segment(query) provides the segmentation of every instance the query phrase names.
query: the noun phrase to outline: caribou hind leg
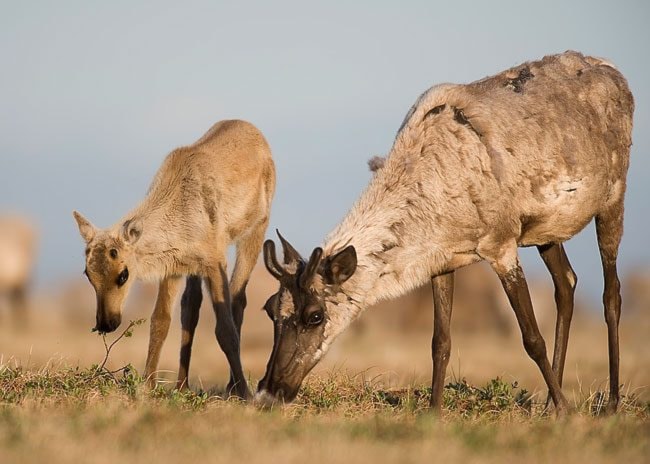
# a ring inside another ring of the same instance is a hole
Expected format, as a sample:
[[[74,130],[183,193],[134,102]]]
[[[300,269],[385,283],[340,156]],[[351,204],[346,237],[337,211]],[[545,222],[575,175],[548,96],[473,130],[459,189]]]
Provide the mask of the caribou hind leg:
[[[232,308],[234,321],[239,335],[242,327],[244,310],[247,304],[246,295],[246,288],[252,271],[256,263],[261,250],[268,221],[266,221],[255,227],[252,232],[241,238],[237,244],[237,249],[235,265],[230,284],[230,293],[232,296]]]
[[[452,310],[454,282],[454,272],[432,277],[432,281],[434,312],[434,330],[432,342],[432,356],[433,364],[432,387],[430,406],[433,412],[440,413],[442,404],[443,391],[446,369],[448,365],[451,349],[450,322]]]
[[[527,353],[535,362],[538,366],[548,387],[558,415],[565,415],[568,410],[568,403],[561,390],[558,379],[554,372],[548,360],[545,343],[537,324],[526,280],[519,262],[516,246],[513,242],[511,249],[507,250],[503,257],[490,263],[499,277],[516,316],[522,335],[524,347]]]
[[[196,327],[198,323],[200,310],[202,299],[201,278],[197,276],[188,276],[186,282],[186,287],[181,299],[181,322],[182,328],[180,356],[180,363],[178,375],[177,386],[179,390],[188,388],[188,382],[190,361],[193,341]]]
[[[231,389],[226,392],[229,394],[233,392],[242,398],[246,399],[251,396],[246,383],[240,358],[239,343],[239,338],[232,313],[227,276],[225,269],[225,256],[223,259],[215,261],[218,263],[218,269],[212,272],[208,278],[210,292],[212,299],[213,307],[216,317],[216,324],[215,333],[218,343],[225,354],[230,366],[231,376],[235,382]]]
[[[567,350],[570,326],[574,307],[574,293],[577,282],[577,277],[572,268],[562,244],[550,244],[538,247],[540,255],[551,275],[554,285],[557,314],[552,368],[558,378],[558,382],[561,388],[563,381],[563,374]],[[549,392],[546,403],[547,407],[551,404],[551,397]]]
[[[622,204],[596,216],[596,226],[597,236],[604,276],[604,288],[603,299],[605,318],[608,331],[609,371],[610,393],[606,412],[611,413],[616,412],[619,401],[619,337],[618,330],[621,311],[621,304],[620,283],[617,272],[617,257],[623,229],[623,209]]]
[[[229,289],[232,296],[232,313],[239,340],[241,344],[241,327],[243,323],[244,311],[247,304],[246,289],[251,273],[256,263],[261,250],[268,221],[265,221],[257,226],[237,243],[237,250],[235,266],[230,283]],[[235,380],[231,372],[231,377],[227,387],[228,392],[235,386]]]

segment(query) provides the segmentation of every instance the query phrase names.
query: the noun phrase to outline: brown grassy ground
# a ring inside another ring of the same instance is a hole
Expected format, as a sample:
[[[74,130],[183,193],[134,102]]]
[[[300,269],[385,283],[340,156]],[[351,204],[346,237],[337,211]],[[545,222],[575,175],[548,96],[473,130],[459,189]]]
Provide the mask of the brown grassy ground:
[[[212,334],[214,318],[207,304],[203,309],[193,356],[191,378],[194,394],[177,394],[166,384],[150,395],[135,377],[117,374],[118,382],[104,376],[92,376],[91,366],[102,361],[105,351],[101,338],[90,332],[94,317],[92,289],[80,279],[69,286],[44,292],[33,300],[29,326],[19,330],[13,327],[5,313],[0,321],[0,462],[102,462],[155,460],[162,463],[191,459],[216,461],[283,461],[344,462],[371,461],[429,462],[433,459],[469,462],[506,462],[523,459],[528,462],[620,461],[643,462],[650,451],[648,397],[650,346],[646,342],[650,324],[647,314],[624,314],[621,332],[621,378],[627,399],[621,414],[611,418],[593,417],[607,384],[606,330],[599,312],[577,311],[572,331],[563,390],[579,413],[560,423],[541,414],[539,404],[546,396],[540,373],[526,355],[516,332],[504,330],[503,321],[514,321],[508,312],[498,325],[489,318],[481,319],[471,298],[457,306],[452,327],[453,344],[443,418],[435,419],[422,411],[430,378],[431,306],[428,291],[368,311],[357,326],[345,333],[310,377],[296,405],[265,412],[197,391],[218,392],[227,380],[228,368]],[[260,308],[275,286],[259,268],[252,281],[242,343],[242,360],[253,384],[262,376],[271,345],[271,325]],[[113,370],[130,363],[138,370],[143,367],[148,335],[147,324],[136,329],[133,337],[121,340],[111,353],[107,367]],[[161,359],[161,378],[175,379],[180,333],[177,314]],[[156,291],[143,285],[132,297],[123,320],[148,317]],[[554,311],[548,302],[553,291],[542,286],[533,292],[545,337],[551,342]],[[531,394],[518,397],[523,388]],[[475,390],[468,385],[485,386]]]
[[[613,417],[598,417],[593,414],[600,404],[597,397],[584,397],[574,415],[566,420],[554,420],[543,414],[540,405],[532,404],[521,390],[497,379],[480,390],[458,382],[445,389],[445,411],[439,419],[423,411],[427,393],[409,389],[385,390],[358,377],[351,378],[343,374],[310,378],[295,404],[268,411],[201,393],[184,394],[160,388],[150,393],[139,380],[128,374],[115,380],[106,375],[96,375],[93,369],[67,369],[57,366],[35,372],[5,367],[0,372],[0,462],[80,462],[101,463],[154,461],[164,463],[207,460],[211,462],[315,462],[429,462],[437,460],[487,463],[494,462],[644,462],[649,452],[650,413],[648,406],[626,399],[619,414]]]

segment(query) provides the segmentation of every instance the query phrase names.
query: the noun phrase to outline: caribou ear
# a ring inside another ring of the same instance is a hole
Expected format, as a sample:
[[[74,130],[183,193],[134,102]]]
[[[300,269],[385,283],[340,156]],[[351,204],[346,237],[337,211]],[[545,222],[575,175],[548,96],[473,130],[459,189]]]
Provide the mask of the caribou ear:
[[[94,237],[96,233],[96,227],[89,221],[80,213],[76,211],[73,211],[73,216],[77,223],[79,230],[80,234],[86,243],[89,243]]]
[[[348,280],[352,276],[356,269],[357,265],[357,256],[354,246],[350,245],[336,254],[327,258],[324,264],[323,275],[327,283],[335,285],[341,284]]]
[[[137,219],[130,219],[125,221],[122,227],[122,237],[126,243],[133,245],[141,237],[143,228],[141,220]]]
[[[263,248],[263,252],[264,262],[267,269],[270,274],[277,279],[280,280],[284,274],[284,270],[280,265],[277,260],[275,249],[275,245],[273,241],[269,239],[264,242]]]
[[[275,230],[281,242],[283,250],[283,258],[284,264],[289,264],[302,261],[302,258],[300,254],[280,233],[278,229]]]

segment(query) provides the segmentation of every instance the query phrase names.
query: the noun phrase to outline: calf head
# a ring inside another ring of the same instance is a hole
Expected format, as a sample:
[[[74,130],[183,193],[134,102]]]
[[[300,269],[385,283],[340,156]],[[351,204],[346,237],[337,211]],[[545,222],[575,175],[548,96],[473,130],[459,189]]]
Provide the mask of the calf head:
[[[141,234],[141,227],[138,222],[130,221],[125,222],[119,230],[102,230],[95,227],[84,217],[79,213],[75,211],[73,215],[78,225],[80,233],[86,244],[85,252],[86,262],[84,273],[95,290],[97,303],[96,312],[96,325],[93,330],[102,333],[114,332],[120,324],[124,301],[134,279],[132,273],[135,268],[135,258],[133,246]]]

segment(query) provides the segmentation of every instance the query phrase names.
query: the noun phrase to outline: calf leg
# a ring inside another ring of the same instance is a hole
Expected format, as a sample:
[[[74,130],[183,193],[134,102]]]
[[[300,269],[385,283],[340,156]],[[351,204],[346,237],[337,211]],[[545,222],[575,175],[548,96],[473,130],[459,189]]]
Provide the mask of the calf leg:
[[[180,363],[177,384],[178,390],[188,388],[189,367],[193,341],[196,327],[198,323],[200,310],[202,301],[201,278],[197,276],[189,276],[186,281],[186,287],[181,299],[181,316],[182,334],[180,354]]]
[[[525,350],[538,366],[548,387],[558,415],[566,414],[568,407],[567,401],[563,394],[557,377],[553,371],[547,357],[545,342],[540,332],[536,321],[526,280],[520,265],[517,253],[516,245],[515,243],[498,259],[490,263],[499,277],[517,318],[522,335]]]
[[[229,392],[233,391],[239,396],[246,399],[251,396],[243,374],[239,351],[239,338],[232,314],[227,277],[225,270],[225,259],[219,261],[219,267],[209,275],[208,281],[214,309],[216,317],[216,324],[215,333],[218,343],[225,354],[229,363],[231,372],[231,376],[234,380],[234,384]]]
[[[259,225],[249,234],[241,238],[237,244],[237,249],[236,260],[234,269],[229,288],[232,296],[232,305],[233,317],[237,330],[238,334],[241,334],[241,328],[243,321],[243,315],[246,304],[246,287],[252,271],[256,263],[261,250],[268,222],[266,221]]]
[[[432,342],[432,356],[433,364],[432,389],[430,403],[430,407],[435,413],[439,413],[441,410],[443,391],[446,369],[448,365],[451,347],[450,328],[450,320],[452,311],[454,279],[454,272],[433,277],[432,281],[434,312],[434,330]]]
[[[151,319],[150,328],[150,338],[147,358],[145,368],[145,377],[150,386],[155,386],[156,381],[155,376],[159,361],[161,349],[168,334],[171,318],[171,309],[180,288],[181,278],[177,277],[169,277],[164,279],[160,282],[157,299]]]
[[[232,312],[233,318],[240,344],[241,344],[241,327],[243,322],[244,312],[247,303],[246,294],[246,288],[252,271],[256,263],[261,250],[268,221],[265,221],[259,225],[250,233],[240,239],[237,244],[237,250],[235,266],[229,287],[230,295],[232,295]],[[235,381],[231,372],[231,377],[227,387],[229,391],[234,387]]]
[[[621,304],[620,283],[617,272],[617,257],[623,229],[623,207],[621,205],[603,214],[599,214],[596,218],[596,226],[597,236],[604,276],[604,288],[603,299],[605,318],[608,330],[609,371],[610,393],[606,410],[609,414],[616,412],[620,398],[619,393],[619,337],[618,330],[621,311]]]
[[[555,298],[557,313],[555,332],[555,339],[552,368],[556,375],[560,386],[562,386],[565,361],[570,327],[574,306],[574,292],[577,282],[577,278],[569,262],[562,244],[553,244],[538,247],[539,252],[552,277],[555,289]],[[547,399],[547,406],[551,403],[550,393]]]

